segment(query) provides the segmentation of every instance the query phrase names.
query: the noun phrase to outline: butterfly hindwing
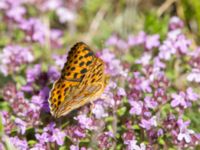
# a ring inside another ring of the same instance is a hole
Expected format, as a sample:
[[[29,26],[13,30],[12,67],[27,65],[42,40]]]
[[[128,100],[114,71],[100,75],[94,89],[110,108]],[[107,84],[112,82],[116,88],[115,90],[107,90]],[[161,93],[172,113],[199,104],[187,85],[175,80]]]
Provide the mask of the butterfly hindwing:
[[[68,55],[67,60],[62,70],[61,74],[61,78],[55,82],[50,94],[49,101],[51,112],[57,118],[66,114],[73,110],[82,106],[89,102],[94,100],[99,97],[104,90],[107,83],[108,78],[104,73],[104,62],[100,58],[96,57],[89,47],[85,44],[82,41],[73,46]]]

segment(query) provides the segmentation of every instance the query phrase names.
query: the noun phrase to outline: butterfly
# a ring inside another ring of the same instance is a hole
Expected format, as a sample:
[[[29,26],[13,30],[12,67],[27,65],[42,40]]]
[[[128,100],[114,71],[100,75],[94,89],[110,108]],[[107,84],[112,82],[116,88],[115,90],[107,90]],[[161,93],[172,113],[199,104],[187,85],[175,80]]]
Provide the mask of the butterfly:
[[[98,98],[103,92],[105,88],[109,81],[109,75],[105,74],[104,71],[105,65],[102,59],[98,58],[94,53],[89,47],[89,46],[82,42],[78,42],[78,43],[74,45],[68,53],[67,60],[64,65],[62,69],[60,78],[53,84],[53,88],[50,92],[48,101],[49,103],[51,113],[54,117],[58,118],[67,114],[73,110],[79,108],[87,103],[92,102]]]

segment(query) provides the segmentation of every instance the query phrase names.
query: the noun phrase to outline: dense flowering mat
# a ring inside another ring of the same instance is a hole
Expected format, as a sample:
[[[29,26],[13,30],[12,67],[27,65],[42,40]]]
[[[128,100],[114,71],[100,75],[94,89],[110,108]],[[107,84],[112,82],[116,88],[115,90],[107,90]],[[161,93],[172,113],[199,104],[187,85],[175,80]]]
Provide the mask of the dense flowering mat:
[[[8,37],[1,37],[0,66],[1,85],[0,114],[0,149],[12,149],[15,147],[20,150],[55,149],[85,150],[96,149],[126,149],[130,150],[161,149],[174,149],[193,148],[199,144],[200,136],[191,125],[190,116],[187,114],[199,113],[199,95],[196,90],[200,82],[200,50],[184,33],[184,23],[177,17],[172,17],[169,23],[169,31],[162,40],[158,34],[150,35],[142,31],[135,35],[131,34],[123,39],[114,34],[107,39],[101,48],[95,50],[98,56],[105,62],[106,68],[106,73],[110,75],[110,81],[104,92],[99,99],[95,101],[92,109],[89,103],[65,116],[58,119],[51,116],[48,103],[49,92],[54,81],[60,77],[60,72],[66,60],[67,54],[71,45],[63,44],[65,29],[55,28],[49,26],[49,22],[45,22],[44,17],[31,17],[31,2],[6,0],[0,2],[1,20],[0,31]],[[54,10],[60,24],[73,20],[75,16],[72,12],[62,6],[59,2],[52,1],[48,1],[41,4],[35,4],[36,8],[43,12],[50,12]],[[64,53],[57,52],[52,53],[51,49],[65,49]],[[50,55],[50,59],[45,57]]]

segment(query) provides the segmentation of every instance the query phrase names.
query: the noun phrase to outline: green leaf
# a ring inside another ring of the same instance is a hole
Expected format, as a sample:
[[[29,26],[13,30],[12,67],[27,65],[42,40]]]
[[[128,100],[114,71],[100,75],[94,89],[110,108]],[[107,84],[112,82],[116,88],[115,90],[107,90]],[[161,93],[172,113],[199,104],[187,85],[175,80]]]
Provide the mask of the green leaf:
[[[125,113],[127,109],[126,107],[121,107],[121,108],[117,110],[117,115],[119,116],[123,116]]]
[[[135,125],[132,126],[134,130],[139,130],[140,128],[140,126],[135,124]]]
[[[158,140],[159,144],[164,145],[165,143],[164,139],[161,137],[159,137]]]
[[[156,13],[152,11],[153,12],[148,12],[146,15],[144,28],[146,32],[148,32],[150,34],[159,34],[162,40],[166,35],[168,30],[168,28],[169,17],[170,16],[166,15],[161,18],[158,17]]]

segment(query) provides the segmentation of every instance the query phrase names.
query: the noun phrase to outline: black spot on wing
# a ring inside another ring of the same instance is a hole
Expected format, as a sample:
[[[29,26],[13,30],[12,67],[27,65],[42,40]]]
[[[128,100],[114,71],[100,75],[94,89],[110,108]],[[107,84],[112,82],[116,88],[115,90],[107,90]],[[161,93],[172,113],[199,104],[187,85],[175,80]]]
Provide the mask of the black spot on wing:
[[[79,73],[74,73],[74,78],[77,78],[78,74]]]
[[[85,68],[81,70],[81,74],[83,74],[87,72],[87,69]]]
[[[84,62],[81,62],[79,65],[81,68],[84,64]]]
[[[86,58],[90,56],[93,56],[94,54],[91,50],[90,52],[83,56]]]
[[[79,59],[80,60],[84,57],[82,56],[80,56]]]
[[[89,66],[92,62],[93,61],[88,61],[86,64],[86,66]]]
[[[73,67],[72,66],[71,71],[74,71],[75,69],[75,67]]]

